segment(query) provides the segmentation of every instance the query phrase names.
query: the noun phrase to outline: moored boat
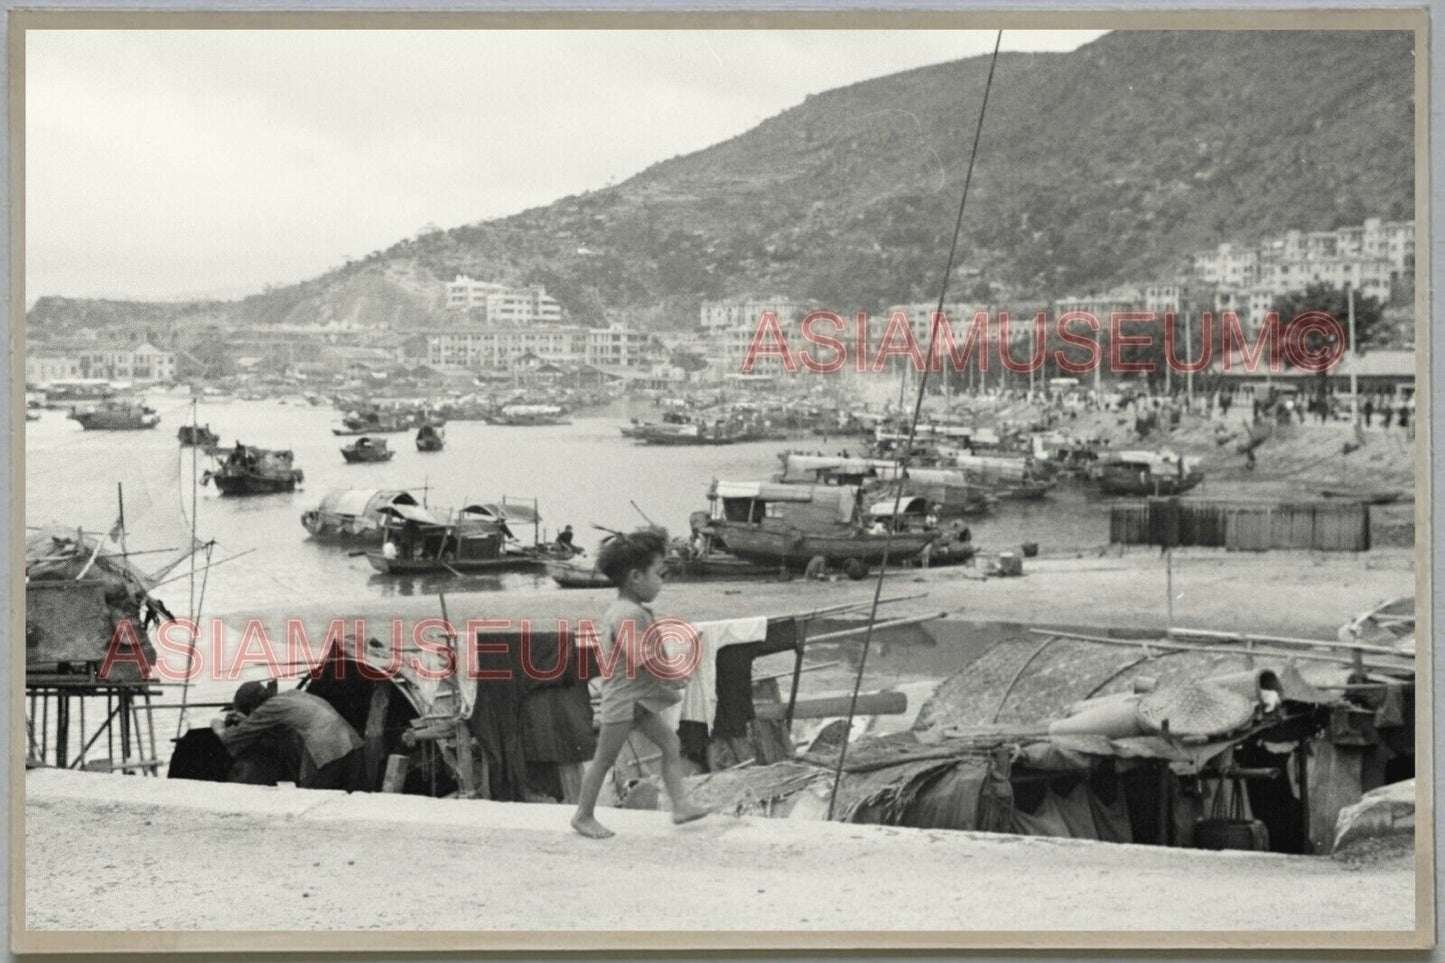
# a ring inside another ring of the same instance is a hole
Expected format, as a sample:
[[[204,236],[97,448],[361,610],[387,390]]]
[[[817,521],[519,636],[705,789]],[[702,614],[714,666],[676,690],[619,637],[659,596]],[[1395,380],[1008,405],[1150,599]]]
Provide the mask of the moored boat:
[[[886,552],[891,561],[903,561],[917,554],[938,536],[937,530],[884,533],[865,529],[854,489],[842,486],[716,481],[709,493],[710,508],[706,519],[693,526],[710,541],[712,546],[751,563],[805,567],[814,557],[822,557],[828,564],[855,562],[865,566],[880,562]]]
[[[439,427],[431,424],[423,424],[418,430],[415,440],[416,449],[421,452],[435,452],[443,450],[445,443],[443,430]]]
[[[410,430],[410,419],[393,412],[385,412],[377,410],[361,412],[349,412],[343,419],[341,427],[332,427],[333,434],[339,436],[350,436],[400,432]]]
[[[193,447],[210,448],[219,445],[219,435],[210,429],[208,424],[204,426],[192,425],[182,425],[178,430],[177,435],[180,445],[184,447]]]
[[[383,528],[382,509],[390,505],[418,506],[415,497],[406,491],[394,490],[363,490],[351,489],[330,491],[317,507],[303,512],[300,522],[312,538],[319,540],[379,543]]]
[[[490,418],[492,424],[510,426],[549,426],[569,424],[561,407],[554,405],[519,405],[504,406]]]
[[[204,472],[201,483],[214,482],[221,495],[247,495],[292,492],[304,479],[303,472],[293,466],[293,453],[288,450],[271,450],[242,445],[239,441],[230,451],[220,469]]]
[[[1102,453],[1090,473],[1102,492],[1109,494],[1137,496],[1168,496],[1180,494],[1197,486],[1203,479],[1203,474],[1195,460],[1182,457],[1171,451],[1130,450]]]
[[[340,449],[347,463],[365,463],[389,461],[395,454],[385,439],[363,436],[355,442]]]
[[[155,428],[160,421],[160,416],[152,409],[142,404],[112,401],[106,401],[90,411],[73,411],[69,417],[80,423],[84,430],[142,430]]]
[[[638,443],[656,445],[713,445],[734,444],[738,439],[737,435],[721,425],[711,426],[696,424],[654,424],[637,427],[631,435]]]

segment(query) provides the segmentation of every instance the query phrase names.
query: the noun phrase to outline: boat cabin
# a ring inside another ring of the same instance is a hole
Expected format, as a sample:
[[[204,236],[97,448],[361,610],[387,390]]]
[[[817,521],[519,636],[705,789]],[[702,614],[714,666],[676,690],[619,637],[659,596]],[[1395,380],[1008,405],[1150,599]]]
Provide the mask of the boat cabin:
[[[712,521],[749,523],[767,527],[793,527],[813,530],[852,526],[859,518],[856,492],[851,488],[835,485],[788,485],[777,483],[715,481],[709,493],[710,509],[709,516]]]
[[[439,559],[444,561],[463,560],[479,561],[496,559],[502,556],[505,539],[503,531],[505,524],[502,520],[463,512],[450,522],[440,521],[424,508],[413,505],[390,504],[379,510],[383,521],[383,553],[402,559]]]

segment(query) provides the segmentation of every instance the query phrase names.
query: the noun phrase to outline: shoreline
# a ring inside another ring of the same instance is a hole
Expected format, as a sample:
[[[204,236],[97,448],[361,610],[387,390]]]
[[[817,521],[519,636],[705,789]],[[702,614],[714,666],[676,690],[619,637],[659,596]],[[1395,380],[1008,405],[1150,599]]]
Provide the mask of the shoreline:
[[[1415,551],[1407,548],[1380,548],[1364,553],[1274,552],[1254,554],[1207,549],[1177,549],[1172,557],[1175,626],[1334,639],[1336,628],[1387,596],[1412,594],[1416,587]],[[928,597],[887,607],[879,616],[937,609],[950,617],[981,621],[1076,625],[1160,631],[1169,626],[1166,563],[1157,550],[1143,548],[1025,558],[1023,577],[984,577],[977,567],[898,568],[885,577],[883,597],[924,593]],[[658,614],[702,621],[761,614],[783,615],[872,600],[876,577],[862,579],[667,583],[654,608]],[[610,589],[540,590],[448,592],[445,607],[457,625],[467,618],[554,620],[596,618],[614,595]],[[333,618],[366,618],[369,622],[441,616],[441,605],[434,591],[419,591],[416,595],[364,596],[348,601],[285,607],[273,606],[213,613],[238,633],[247,619],[258,619],[274,639],[285,640],[284,620],[296,619],[321,629]]]

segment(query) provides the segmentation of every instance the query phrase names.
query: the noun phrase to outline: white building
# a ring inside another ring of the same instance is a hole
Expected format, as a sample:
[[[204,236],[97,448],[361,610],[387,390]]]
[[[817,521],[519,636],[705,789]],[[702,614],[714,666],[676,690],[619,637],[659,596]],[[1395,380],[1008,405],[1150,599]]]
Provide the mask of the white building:
[[[156,348],[147,342],[137,345],[106,345],[102,344],[87,348],[80,352],[79,361],[82,377],[124,381],[147,382],[170,380],[175,376],[175,353]]]
[[[614,323],[604,328],[585,329],[586,333],[584,356],[586,363],[599,366],[619,366],[634,367],[642,364],[646,356],[649,337],[647,333]]]
[[[804,311],[804,305],[786,298],[779,297],[765,298],[746,297],[713,301],[703,301],[700,308],[700,325],[705,331],[726,330],[746,328],[750,331],[755,329],[764,313],[772,312],[784,326],[800,319]]]
[[[552,298],[540,287],[512,288],[496,283],[475,280],[465,275],[458,275],[454,281],[447,284],[446,303],[448,310],[480,310],[485,320],[491,323],[550,324],[560,323],[562,316],[560,304]]]
[[[59,380],[73,380],[82,378],[80,359],[74,354],[49,350],[27,350],[25,360],[26,369],[25,380],[28,385],[36,385]]]
[[[492,326],[450,329],[425,333],[428,364],[502,368],[508,367],[525,355],[531,354],[541,361],[562,364],[586,363],[601,366],[638,366],[645,361],[650,336],[645,332],[615,323],[605,328],[590,328],[568,325]]]

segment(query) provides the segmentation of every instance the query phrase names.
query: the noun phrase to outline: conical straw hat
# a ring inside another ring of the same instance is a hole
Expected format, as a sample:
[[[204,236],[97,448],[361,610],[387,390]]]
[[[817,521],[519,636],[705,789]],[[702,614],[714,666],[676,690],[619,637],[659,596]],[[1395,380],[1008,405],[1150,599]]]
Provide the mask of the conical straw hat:
[[[1167,728],[1169,734],[1180,737],[1208,737],[1229,733],[1248,723],[1254,714],[1255,702],[1241,695],[1216,686],[1205,684],[1186,684],[1160,689],[1147,693],[1140,698],[1137,711],[1141,723],[1149,730],[1159,732]]]

